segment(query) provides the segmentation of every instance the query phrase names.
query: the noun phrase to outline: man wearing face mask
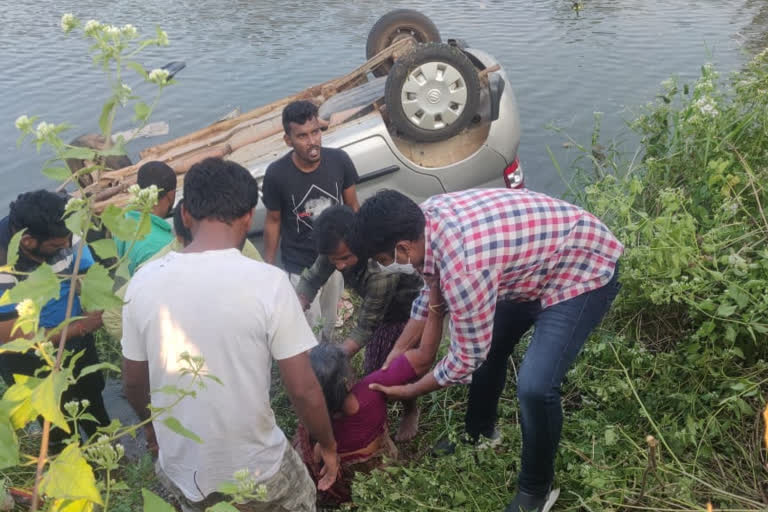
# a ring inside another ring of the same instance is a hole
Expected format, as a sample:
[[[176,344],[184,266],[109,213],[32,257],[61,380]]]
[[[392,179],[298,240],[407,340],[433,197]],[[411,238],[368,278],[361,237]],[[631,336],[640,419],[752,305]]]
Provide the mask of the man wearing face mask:
[[[387,360],[390,361],[420,342],[417,352],[422,358],[434,361],[441,335],[440,329],[418,335],[428,315],[447,310],[451,321],[451,344],[449,353],[428,373],[413,384],[389,387],[371,386],[395,399],[410,399],[455,383],[471,383],[465,425],[467,436],[475,443],[482,437],[496,441],[497,406],[505,384],[508,358],[524,333],[533,326],[534,332],[519,370],[517,383],[523,444],[517,492],[506,512],[546,512],[552,508],[560,490],[552,489],[555,456],[559,443],[563,419],[559,389],[566,372],[573,364],[591,331],[601,320],[618,292],[618,260],[624,248],[601,221],[577,206],[527,190],[489,189],[464,191],[432,197],[419,206],[401,193],[384,189],[361,205],[358,232],[364,233],[367,250],[380,264],[403,271],[420,270],[429,286],[413,304],[411,319]]]
[[[321,127],[316,106],[308,101],[297,101],[286,105],[282,114],[285,142],[292,150],[269,166],[266,171],[263,183],[263,201],[267,211],[264,230],[264,260],[274,265],[279,241],[284,269],[288,272],[293,286],[297,285],[302,272],[314,264],[317,254],[311,235],[315,220],[328,207],[343,203],[356,211],[359,207],[355,186],[358,178],[357,172],[351,159],[342,149],[322,148]],[[330,339],[336,324],[337,306],[343,290],[343,279],[339,273],[334,273],[327,281],[307,312],[307,319],[312,327],[322,326],[322,338]]]
[[[79,267],[75,270],[76,254],[82,241],[72,242],[72,237],[63,220],[67,199],[45,189],[19,195],[11,204],[9,215],[0,221],[0,267],[6,265],[11,238],[20,231],[24,230],[20,240],[18,259],[13,269],[21,274],[0,273],[0,295],[26,279],[28,275],[43,264],[49,264],[54,272],[66,276],[76,273],[84,273],[94,262],[89,247],[83,246]],[[72,317],[84,317],[69,324],[66,348],[74,354],[82,352],[74,367],[74,374],[77,378],[82,368],[100,363],[93,334],[102,324],[101,311],[85,312],[76,293],[72,305]],[[83,420],[77,424],[89,436],[95,433],[98,427],[109,425],[110,420],[101,394],[105,384],[102,373],[97,371],[81,377],[62,394],[61,405],[73,400],[79,401],[96,421]],[[26,353],[0,353],[0,374],[7,385],[15,384],[14,374],[33,376],[46,363],[31,351]],[[47,302],[40,311],[39,324],[42,329],[52,329],[65,320],[71,280],[65,278],[61,283],[58,297]],[[14,324],[19,316],[15,304],[0,305],[0,345],[24,336],[20,330],[12,334]],[[59,428],[51,428],[49,446],[52,453],[58,453],[66,446],[65,441],[72,435]],[[60,342],[60,334],[55,334],[49,339],[56,347]],[[63,364],[69,364],[69,358]]]
[[[365,346],[363,375],[368,375],[380,369],[408,320],[411,306],[423,285],[423,281],[417,272],[407,275],[382,269],[375,260],[357,257],[363,252],[352,242],[355,213],[347,206],[337,205],[327,209],[315,220],[313,235],[319,255],[312,267],[304,271],[296,288],[299,300],[306,311],[319,291],[337,269],[343,277],[345,286],[354,290],[362,301],[356,312],[356,321],[340,348],[350,358]],[[404,441],[412,439],[417,433],[419,413],[416,400],[404,401],[403,414],[395,440]]]

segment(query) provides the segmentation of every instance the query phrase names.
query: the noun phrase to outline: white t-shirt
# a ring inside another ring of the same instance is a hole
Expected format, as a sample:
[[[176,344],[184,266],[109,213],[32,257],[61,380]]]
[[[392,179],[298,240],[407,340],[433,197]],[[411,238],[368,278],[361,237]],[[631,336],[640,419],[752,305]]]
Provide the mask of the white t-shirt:
[[[154,423],[159,447],[159,462],[163,470],[190,500],[198,501],[217,489],[220,484],[233,481],[233,472],[246,467],[264,480],[275,475],[287,446],[285,435],[276,424],[269,397],[272,359],[285,359],[311,349],[316,343],[287,275],[276,267],[252,260],[232,249],[189,254],[172,252],[140,269],[128,285],[123,313],[122,351],[127,360],[148,361],[152,406],[165,407],[174,400],[174,396],[154,391],[168,385],[189,389],[191,377],[179,374],[186,365],[178,359],[183,352],[205,358],[205,371],[221,379],[223,386],[206,378],[206,389],[195,389],[198,396],[185,398],[169,412],[183,425],[204,440],[201,444],[177,434],[158,421]]]

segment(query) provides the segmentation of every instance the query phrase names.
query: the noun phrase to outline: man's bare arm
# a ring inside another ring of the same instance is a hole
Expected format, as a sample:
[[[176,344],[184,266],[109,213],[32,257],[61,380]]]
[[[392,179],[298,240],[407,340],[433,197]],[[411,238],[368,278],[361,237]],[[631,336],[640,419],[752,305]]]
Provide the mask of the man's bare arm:
[[[101,311],[84,313],[85,318],[77,320],[71,323],[68,329],[68,338],[80,337],[96,330],[102,326]],[[0,344],[6,343],[14,339],[27,338],[32,338],[34,333],[25,336],[21,329],[12,334],[13,328],[16,318],[0,321]],[[62,331],[60,331],[50,337],[50,341],[56,345],[58,344],[61,338]]]
[[[348,206],[353,209],[356,213],[360,208],[358,198],[356,192],[356,186],[352,185],[342,191],[342,196],[344,204]]]
[[[267,210],[264,227],[264,261],[273,265],[275,262],[280,234],[281,211],[277,210]]]
[[[427,321],[426,319],[417,320],[413,318],[409,319],[400,336],[396,341],[394,346],[382,367],[384,369],[388,368],[389,364],[400,355],[417,345],[419,343]]]
[[[147,361],[134,361],[123,357],[123,369],[122,374],[124,395],[142,422],[150,417],[150,412],[148,407],[150,403],[150,389],[148,363]]]

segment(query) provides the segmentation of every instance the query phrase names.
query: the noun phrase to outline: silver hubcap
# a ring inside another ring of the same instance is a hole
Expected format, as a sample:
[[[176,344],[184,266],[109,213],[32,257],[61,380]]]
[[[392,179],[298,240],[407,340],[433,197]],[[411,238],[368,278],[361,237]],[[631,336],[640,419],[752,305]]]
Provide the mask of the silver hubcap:
[[[467,92],[466,85],[459,71],[449,64],[442,62],[428,62],[419,66],[410,73],[402,88],[401,99],[404,113],[413,124],[425,130],[437,130],[447,127],[457,120],[464,110],[467,100]]]

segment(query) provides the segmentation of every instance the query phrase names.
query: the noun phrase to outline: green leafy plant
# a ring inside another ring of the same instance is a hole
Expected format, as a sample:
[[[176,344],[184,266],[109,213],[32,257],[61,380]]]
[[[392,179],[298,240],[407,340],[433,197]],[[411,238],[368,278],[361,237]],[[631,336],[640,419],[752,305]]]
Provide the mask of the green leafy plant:
[[[114,286],[112,274],[127,277],[127,262],[119,260],[111,268],[95,262],[84,275],[59,276],[44,262],[0,298],[0,304],[15,303],[18,314],[12,333],[16,338],[0,346],[2,353],[34,351],[43,361],[43,370],[34,377],[17,375],[0,402],[0,468],[12,468],[27,460],[37,465],[31,509],[36,511],[44,495],[49,510],[91,510],[98,505],[108,510],[112,492],[124,489],[112,477],[125,453],[117,440],[151,421],[161,421],[176,433],[200,440],[167,413],[178,401],[195,395],[195,387],[210,377],[204,372],[202,360],[187,356],[184,360],[192,389],[168,388],[159,391],[175,396],[169,407],[153,409],[151,417],[138,425],[123,426],[117,421],[102,429],[98,437],[81,445],[78,433],[69,426],[96,419],[85,411],[86,402],[71,402],[60,408],[61,395],[75,380],[72,369],[80,354],[74,354],[65,365],[70,324],[78,318],[71,316],[75,291],[79,288],[82,307],[92,311],[120,306],[123,302],[112,293]],[[93,200],[76,178],[90,174],[96,176],[105,169],[103,162],[107,157],[126,153],[122,137],[112,144],[112,127],[118,111],[133,101],[136,122],[146,122],[162,90],[171,83],[165,70],[146,71],[133,57],[149,45],[165,46],[169,43],[166,33],[158,28],[154,37],[144,39],[133,25],[117,27],[91,20],[83,25],[73,15],[65,14],[61,21],[63,32],[69,33],[79,29],[89,42],[93,61],[106,70],[113,93],[104,106],[99,123],[106,144],[103,150],[76,147],[64,142],[60,137],[69,127],[66,123],[54,124],[26,116],[17,118],[16,127],[21,133],[19,144],[30,138],[40,152],[44,146],[54,153],[43,168],[44,175],[61,182],[72,182],[80,189],[66,205],[65,223],[76,239],[85,240],[88,231],[106,228],[123,239],[135,241],[149,232],[149,212],[157,200],[157,189],[134,190],[132,203],[124,208],[110,207],[98,216],[92,208]],[[70,282],[65,321],[54,329],[42,329],[39,320],[40,311],[49,300],[58,298],[62,279]],[[45,420],[37,456],[24,454],[20,449],[17,432],[39,416]],[[133,71],[157,87],[157,95],[151,106],[141,101],[123,80],[123,72]],[[48,457],[48,441],[51,424],[72,435],[66,448],[55,457]],[[14,267],[18,260],[21,232],[14,235],[9,245],[6,265],[1,268],[2,272],[20,274]],[[91,249],[102,258],[114,258],[118,254],[111,238],[90,243]],[[83,368],[79,377],[101,370],[120,371],[114,365],[103,363]],[[65,165],[69,158],[93,162],[73,175]],[[78,244],[74,268],[80,268],[84,244]],[[124,215],[129,209],[143,212],[137,222]],[[60,334],[61,342],[54,348],[52,337]]]

